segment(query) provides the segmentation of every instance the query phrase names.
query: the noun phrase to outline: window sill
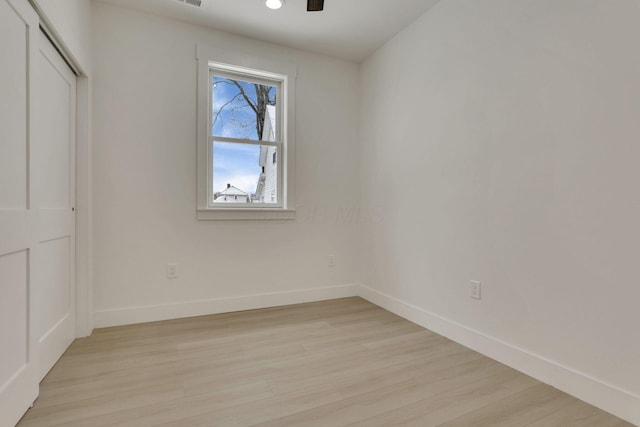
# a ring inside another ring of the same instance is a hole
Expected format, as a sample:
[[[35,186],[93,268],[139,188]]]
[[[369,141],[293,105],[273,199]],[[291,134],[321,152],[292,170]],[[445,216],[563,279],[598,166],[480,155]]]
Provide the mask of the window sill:
[[[197,210],[197,220],[215,220],[238,221],[248,221],[257,220],[261,221],[266,220],[295,220],[296,215],[296,211],[291,209],[244,209],[230,208],[226,209],[223,208],[219,209],[201,209]]]

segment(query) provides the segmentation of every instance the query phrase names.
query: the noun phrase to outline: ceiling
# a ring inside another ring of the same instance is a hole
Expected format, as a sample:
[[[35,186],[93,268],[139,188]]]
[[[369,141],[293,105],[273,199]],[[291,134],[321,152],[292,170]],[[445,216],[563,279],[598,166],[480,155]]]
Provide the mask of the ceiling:
[[[102,0],[107,2],[218,29],[232,33],[259,39],[282,45],[311,51],[353,61],[360,62],[424,12],[435,4],[439,0],[325,0],[324,12],[306,12],[306,0],[286,0],[286,6],[276,11],[266,8],[263,0],[203,0],[203,7],[197,7],[174,0]]]

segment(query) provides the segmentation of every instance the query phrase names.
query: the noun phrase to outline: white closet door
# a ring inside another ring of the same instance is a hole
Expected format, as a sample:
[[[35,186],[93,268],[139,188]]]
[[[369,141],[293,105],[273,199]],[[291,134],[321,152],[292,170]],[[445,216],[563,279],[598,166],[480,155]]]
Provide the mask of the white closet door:
[[[34,151],[35,167],[32,174],[36,183],[35,190],[37,195],[39,220],[37,258],[34,287],[36,297],[37,335],[39,340],[40,380],[44,377],[73,341],[75,337],[75,188],[76,77],[47,38],[41,32],[39,45],[36,119],[36,140],[31,144]]]
[[[37,229],[37,216],[33,210],[34,196],[30,171],[33,163],[31,145],[33,139],[34,75],[37,56],[38,30],[38,18],[26,0],[0,0],[0,338],[0,427],[13,426],[38,396],[38,376],[37,349],[33,303],[33,251],[38,244]]]

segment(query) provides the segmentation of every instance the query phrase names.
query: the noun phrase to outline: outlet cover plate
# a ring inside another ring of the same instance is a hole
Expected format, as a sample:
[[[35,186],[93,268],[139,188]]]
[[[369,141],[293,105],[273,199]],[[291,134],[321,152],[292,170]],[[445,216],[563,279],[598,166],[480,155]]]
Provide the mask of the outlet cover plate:
[[[167,278],[173,279],[178,277],[178,268],[177,264],[168,264],[167,267]]]
[[[481,290],[481,282],[477,281],[471,281],[470,292],[470,296],[472,299],[481,300],[481,295],[482,297]]]

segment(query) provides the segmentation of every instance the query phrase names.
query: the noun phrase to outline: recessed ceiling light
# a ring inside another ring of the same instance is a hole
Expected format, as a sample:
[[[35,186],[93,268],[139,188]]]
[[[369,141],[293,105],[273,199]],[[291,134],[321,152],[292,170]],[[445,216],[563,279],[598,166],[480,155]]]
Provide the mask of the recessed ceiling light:
[[[285,2],[284,0],[266,0],[266,2],[265,3],[268,8],[275,10],[279,9],[284,6]]]

